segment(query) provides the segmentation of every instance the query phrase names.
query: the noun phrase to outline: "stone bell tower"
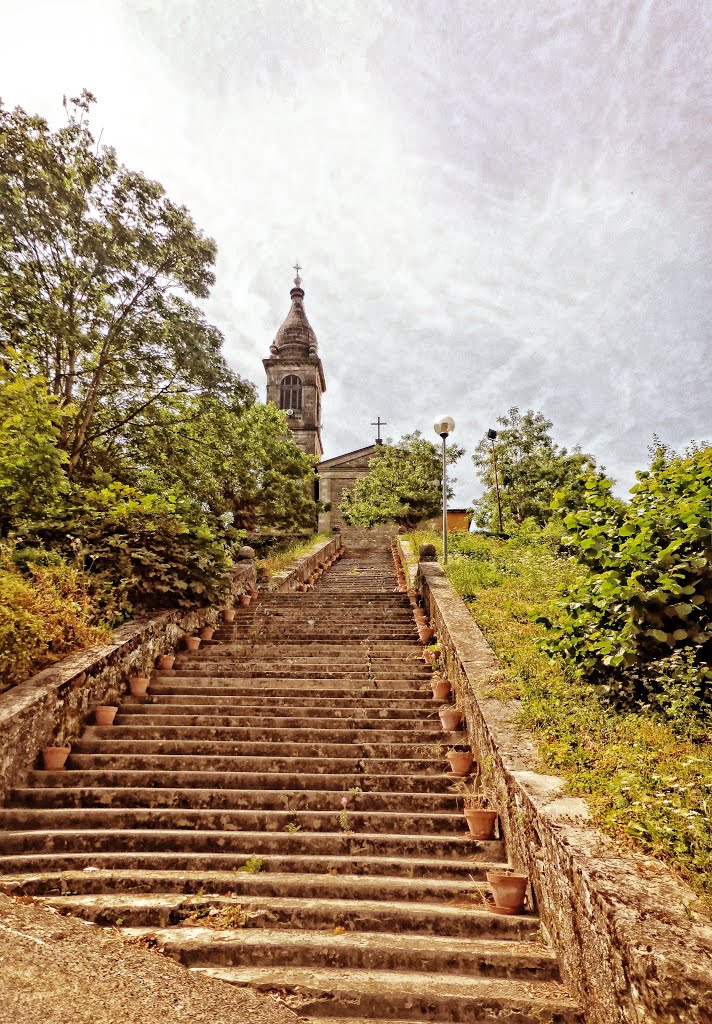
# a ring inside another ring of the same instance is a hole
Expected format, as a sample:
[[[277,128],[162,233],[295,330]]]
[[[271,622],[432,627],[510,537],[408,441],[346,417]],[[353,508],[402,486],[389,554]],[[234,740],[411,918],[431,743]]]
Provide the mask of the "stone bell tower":
[[[317,338],[306,316],[303,303],[304,292],[299,274],[300,267],[296,263],[294,285],[290,292],[291,307],[270,348],[270,356],[263,360],[267,378],[267,400],[286,412],[296,443],[308,454],[320,460],[323,454],[321,435],[321,396],[326,389],[322,363],[318,353]]]

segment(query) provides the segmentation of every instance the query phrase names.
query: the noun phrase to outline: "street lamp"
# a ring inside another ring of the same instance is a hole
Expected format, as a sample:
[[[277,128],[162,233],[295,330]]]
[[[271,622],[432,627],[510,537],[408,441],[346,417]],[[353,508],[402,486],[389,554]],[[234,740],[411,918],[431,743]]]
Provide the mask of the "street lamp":
[[[499,532],[503,534],[502,514],[500,494],[497,469],[496,452],[495,442],[497,438],[497,431],[491,428],[487,432],[488,439],[492,442],[492,452],[495,484],[498,508]]]
[[[446,442],[449,435],[454,431],[455,423],[451,416],[442,416],[434,424],[434,431],[442,438],[442,522],[443,544],[443,564],[447,565],[448,558],[447,529],[447,480],[446,457]]]

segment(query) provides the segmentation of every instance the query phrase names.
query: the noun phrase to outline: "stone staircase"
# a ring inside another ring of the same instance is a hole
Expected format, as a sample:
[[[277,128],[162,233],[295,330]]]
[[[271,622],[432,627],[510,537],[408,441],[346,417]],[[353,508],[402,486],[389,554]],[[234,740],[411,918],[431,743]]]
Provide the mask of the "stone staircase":
[[[157,946],[192,969],[232,983],[276,993],[304,1017],[328,1021],[414,1021],[516,1024],[574,1024],[584,1019],[560,983],[556,958],[543,942],[535,915],[499,916],[487,909],[485,871],[507,863],[503,843],[472,840],[445,771],[441,730],[408,601],[396,588],[388,551],[355,551],[338,561],[307,594],[264,594],[196,654],[182,653],[171,671],[154,673],[147,699],[126,698],[112,727],[88,727],[63,772],[35,771],[0,814],[0,891],[38,896],[69,912]]]

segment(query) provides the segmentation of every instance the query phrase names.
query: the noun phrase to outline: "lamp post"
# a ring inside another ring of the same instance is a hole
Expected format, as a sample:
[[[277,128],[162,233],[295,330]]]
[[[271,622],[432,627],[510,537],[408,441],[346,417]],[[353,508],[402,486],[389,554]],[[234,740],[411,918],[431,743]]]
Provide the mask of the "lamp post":
[[[442,416],[434,424],[434,431],[442,438],[442,522],[443,544],[443,564],[447,566],[448,556],[447,513],[447,479],[446,456],[446,442],[449,435],[454,431],[455,423],[451,416]]]
[[[498,479],[495,442],[497,437],[497,431],[491,428],[487,431],[487,437],[492,443],[492,451],[494,475],[498,508],[499,533],[503,533],[502,514],[500,494]]]

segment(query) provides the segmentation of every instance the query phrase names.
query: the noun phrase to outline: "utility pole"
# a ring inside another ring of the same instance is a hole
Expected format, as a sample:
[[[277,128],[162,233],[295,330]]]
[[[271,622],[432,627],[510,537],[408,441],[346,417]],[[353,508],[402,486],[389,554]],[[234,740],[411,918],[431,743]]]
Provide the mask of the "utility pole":
[[[497,500],[498,512],[499,532],[503,533],[502,511],[498,477],[496,454],[496,445],[497,431],[489,428],[487,435],[492,444],[492,451],[494,475]]]

